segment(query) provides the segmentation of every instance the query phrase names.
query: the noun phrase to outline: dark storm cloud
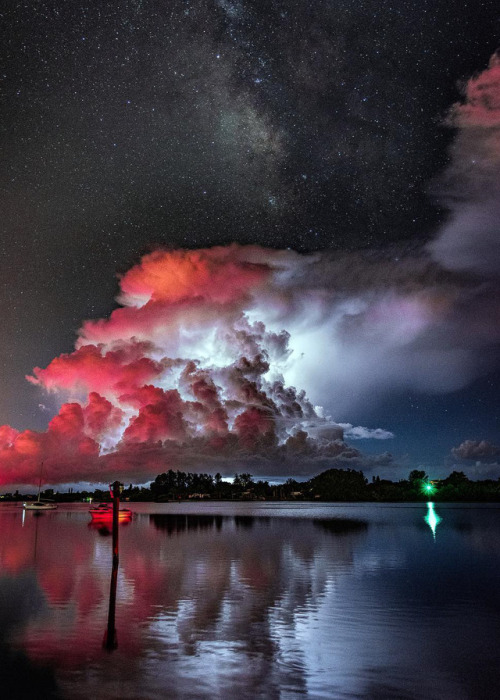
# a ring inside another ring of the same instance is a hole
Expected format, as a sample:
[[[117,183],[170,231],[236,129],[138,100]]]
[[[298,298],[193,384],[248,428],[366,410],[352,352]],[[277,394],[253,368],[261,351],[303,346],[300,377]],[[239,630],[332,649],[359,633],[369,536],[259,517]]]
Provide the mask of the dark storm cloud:
[[[395,390],[414,390],[427,393],[445,393],[459,389],[483,373],[497,366],[497,348],[500,337],[497,323],[498,303],[489,283],[467,274],[447,271],[432,261],[425,252],[401,248],[375,254],[370,252],[345,254],[325,253],[299,257],[289,253],[282,256],[283,271],[277,278],[277,287],[262,290],[263,299],[269,294],[266,323],[272,329],[284,327],[290,332],[290,348],[294,351],[285,377],[293,384],[306,387],[316,403],[326,406],[337,422],[363,406],[370,396],[382,397]]]
[[[500,215],[500,54],[494,54],[487,69],[468,80],[463,89],[464,102],[455,104],[449,113],[448,124],[456,128],[457,132],[451,152],[451,162],[439,185],[441,194],[451,211],[448,222],[429,247],[434,258],[447,268],[457,270],[469,270],[484,276],[500,277],[500,263],[499,227]]]
[[[473,440],[466,440],[457,447],[452,449],[452,455],[456,458],[464,460],[473,460],[492,461],[500,456],[500,447],[486,440],[477,441]]]

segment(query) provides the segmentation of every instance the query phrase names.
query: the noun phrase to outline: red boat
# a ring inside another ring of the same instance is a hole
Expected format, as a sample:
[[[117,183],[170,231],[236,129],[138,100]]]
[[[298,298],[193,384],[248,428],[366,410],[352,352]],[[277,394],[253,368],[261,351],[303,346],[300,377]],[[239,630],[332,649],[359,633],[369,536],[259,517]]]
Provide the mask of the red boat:
[[[113,505],[109,503],[100,503],[99,505],[89,509],[89,513],[90,513],[93,521],[107,522],[113,519]],[[130,509],[119,509],[118,516],[120,522],[128,521],[132,519],[133,513]]]

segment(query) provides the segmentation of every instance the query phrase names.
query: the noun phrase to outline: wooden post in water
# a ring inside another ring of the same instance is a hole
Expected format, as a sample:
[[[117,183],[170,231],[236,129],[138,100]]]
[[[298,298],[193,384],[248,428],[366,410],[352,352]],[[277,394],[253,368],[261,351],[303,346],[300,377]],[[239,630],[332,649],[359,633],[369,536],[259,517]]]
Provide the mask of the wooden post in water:
[[[118,567],[119,553],[119,516],[120,494],[121,483],[116,481],[111,485],[113,501],[113,523],[112,534],[113,556],[113,567],[115,563]]]
[[[110,592],[107,629],[104,636],[103,645],[106,649],[111,650],[115,649],[118,645],[115,624],[116,597],[117,579],[119,559],[119,511],[120,493],[122,485],[117,480],[109,486],[113,499],[112,546],[113,550],[112,571],[110,587]]]

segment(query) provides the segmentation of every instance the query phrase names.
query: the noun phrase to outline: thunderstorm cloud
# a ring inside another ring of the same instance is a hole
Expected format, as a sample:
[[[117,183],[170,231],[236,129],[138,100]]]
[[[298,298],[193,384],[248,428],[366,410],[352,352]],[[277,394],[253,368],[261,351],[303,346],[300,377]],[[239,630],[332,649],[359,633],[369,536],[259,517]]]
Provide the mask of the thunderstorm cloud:
[[[498,248],[500,137],[500,61],[495,55],[486,71],[470,80],[464,89],[465,100],[452,109],[449,120],[457,131],[449,166],[441,180],[441,194],[450,210],[449,218],[428,247],[408,252],[299,253],[256,246],[233,245],[193,250],[158,249],[148,254],[121,276],[117,308],[106,318],[84,321],[73,352],[56,357],[45,367],[35,367],[28,380],[59,402],[59,410],[44,432],[0,426],[0,482],[6,484],[37,482],[42,461],[47,481],[104,480],[114,477],[147,479],[168,468],[186,467],[232,474],[242,464],[256,474],[312,474],[320,466],[339,465],[359,467],[392,463],[390,453],[368,458],[345,440],[390,440],[392,432],[384,428],[356,426],[346,419],[371,396],[398,389],[445,393],[461,388],[494,365],[499,339]],[[220,127],[220,139],[237,139],[251,133],[254,147],[272,155],[265,173],[271,192],[284,138],[248,103],[226,112]],[[484,449],[465,443],[457,449],[457,457]]]

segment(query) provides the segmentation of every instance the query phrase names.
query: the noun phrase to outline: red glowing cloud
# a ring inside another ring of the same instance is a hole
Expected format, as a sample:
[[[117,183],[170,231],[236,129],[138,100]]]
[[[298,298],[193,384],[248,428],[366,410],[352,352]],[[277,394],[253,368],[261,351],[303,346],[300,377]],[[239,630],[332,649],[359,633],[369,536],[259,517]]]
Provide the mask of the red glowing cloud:
[[[99,456],[99,444],[87,434],[84,409],[77,403],[62,404],[59,414],[50,421],[47,431],[39,432],[28,430],[21,432],[10,432],[4,425],[1,431],[4,439],[0,443],[0,451],[1,479],[2,483],[37,482],[41,472],[41,463],[45,464],[45,482],[48,474],[52,476],[63,474],[66,467],[70,468],[71,464],[85,465]]]
[[[251,407],[246,410],[237,416],[234,423],[234,428],[243,446],[254,450],[258,443],[272,446],[276,439],[273,416],[268,412],[256,407]]]
[[[166,440],[184,440],[187,435],[186,425],[183,418],[184,403],[176,390],[164,391],[150,387],[145,387],[137,393],[142,394],[141,398],[143,403],[137,416],[131,420],[123,436],[124,443],[135,443],[154,442]],[[146,403],[144,393],[154,394]]]
[[[241,311],[250,301],[252,294],[256,293],[273,274],[275,267],[271,259],[264,263],[259,248],[232,246],[200,250],[158,251],[144,257],[141,262],[121,277],[119,301],[123,306],[112,313],[109,320],[87,321],[81,328],[79,346],[89,343],[106,344],[134,338],[148,342],[153,342],[169,352],[183,346],[186,326],[199,336],[211,332],[216,318],[222,316],[236,321]]]
[[[431,263],[422,259],[402,264],[375,259],[368,262],[355,255],[338,260],[329,255],[301,256],[297,253],[233,245],[226,248],[192,251],[155,251],[121,277],[120,306],[108,318],[83,323],[74,352],[57,357],[45,368],[35,368],[28,381],[61,397],[61,408],[44,433],[0,426],[0,484],[37,483],[43,461],[45,482],[102,481],[117,478],[145,481],[170,468],[208,469],[231,474],[239,467],[255,474],[289,473],[308,474],[333,463],[363,468],[361,453],[342,442],[342,429],[293,384],[305,386],[329,406],[345,397],[375,395],[387,386],[450,389],[463,385],[474,347],[460,330],[471,292]],[[474,342],[489,345],[492,323],[484,323],[485,333],[474,335]],[[359,427],[358,435],[370,435],[374,431]]]
[[[156,251],[142,259],[141,263],[130,270],[121,279],[121,301],[128,306],[141,306],[150,300],[173,304],[186,299],[203,299],[220,304],[234,303],[268,278],[271,271],[268,265],[252,262],[240,255],[241,247],[234,245],[227,247],[218,247],[201,250]]]
[[[491,58],[488,67],[484,71],[468,80],[463,89],[463,101],[455,104],[450,111],[447,123],[456,129],[455,140],[450,150],[451,160],[440,181],[441,197],[450,210],[450,216],[435,240],[431,241],[428,246],[434,258],[447,268],[454,270],[468,270],[497,279],[500,266],[500,247],[498,243],[498,223],[500,216],[500,54],[496,53]],[[499,299],[498,290],[494,288],[489,295],[489,299]]]
[[[104,437],[107,433],[118,430],[122,424],[124,419],[124,414],[122,410],[116,407],[109,401],[95,392],[90,392],[88,399],[88,403],[84,409],[84,416],[87,432],[93,439],[98,440]]]
[[[464,88],[465,103],[455,105],[451,113],[451,120],[454,125],[461,127],[500,127],[500,54],[496,53],[491,57],[488,68],[476,76],[469,79]]]
[[[64,354],[54,359],[46,369],[34,368],[34,376],[27,376],[28,381],[41,386],[48,390],[86,391],[113,392],[122,392],[133,386],[139,386],[146,382],[150,381],[161,374],[166,366],[143,355],[147,352],[147,345],[132,343],[125,349],[105,351],[103,346],[87,345],[81,347],[71,354]]]
[[[45,368],[35,368],[28,380],[40,387],[73,399],[63,404],[45,432],[17,431],[4,425],[0,430],[0,478],[2,482],[36,481],[43,461],[45,481],[107,478],[116,471],[153,476],[166,461],[200,460],[259,454],[263,450],[277,449],[290,435],[289,416],[293,413],[300,419],[316,415],[304,395],[283,386],[283,379],[276,371],[271,383],[265,378],[270,369],[270,356],[288,358],[288,333],[268,332],[262,322],[250,322],[245,312],[254,306],[260,289],[281,269],[279,253],[235,246],[193,251],[155,251],[121,277],[121,306],[107,319],[83,323],[75,352],[57,357]]]

